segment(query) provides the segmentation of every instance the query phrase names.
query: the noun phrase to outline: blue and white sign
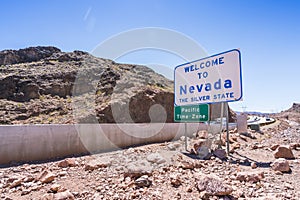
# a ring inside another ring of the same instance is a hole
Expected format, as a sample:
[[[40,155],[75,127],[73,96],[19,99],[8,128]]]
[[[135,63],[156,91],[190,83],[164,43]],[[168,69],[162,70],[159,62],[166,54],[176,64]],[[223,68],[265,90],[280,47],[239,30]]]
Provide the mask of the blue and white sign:
[[[224,102],[237,101],[242,98],[242,83],[241,60],[241,55],[239,50],[235,49],[229,51],[191,62],[177,66],[174,71],[175,93],[175,105],[179,106],[197,104],[215,103]]]

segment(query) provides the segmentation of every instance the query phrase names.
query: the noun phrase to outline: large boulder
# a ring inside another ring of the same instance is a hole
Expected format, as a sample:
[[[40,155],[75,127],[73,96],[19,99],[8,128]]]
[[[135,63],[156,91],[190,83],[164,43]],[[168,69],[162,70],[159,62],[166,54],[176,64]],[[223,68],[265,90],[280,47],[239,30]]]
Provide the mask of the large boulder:
[[[290,168],[289,164],[287,160],[283,158],[278,158],[280,159],[276,159],[271,165],[271,168],[275,171],[286,172],[290,172]]]
[[[289,146],[281,145],[279,146],[278,146],[274,154],[274,157],[277,158],[293,159],[295,158],[295,157],[290,147]]]

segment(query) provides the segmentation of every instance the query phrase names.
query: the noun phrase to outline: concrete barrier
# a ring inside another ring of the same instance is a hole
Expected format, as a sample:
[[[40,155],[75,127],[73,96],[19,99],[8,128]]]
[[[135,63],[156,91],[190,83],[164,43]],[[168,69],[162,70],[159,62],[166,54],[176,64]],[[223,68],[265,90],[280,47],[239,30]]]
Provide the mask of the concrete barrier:
[[[14,162],[22,162],[39,161],[75,155],[86,154],[104,151],[114,150],[135,145],[175,140],[184,135],[184,124],[176,123],[153,123],[149,124],[87,124],[65,125],[0,125],[0,165],[7,164]],[[187,127],[187,135],[190,136],[198,130],[207,130],[207,124],[189,123]]]

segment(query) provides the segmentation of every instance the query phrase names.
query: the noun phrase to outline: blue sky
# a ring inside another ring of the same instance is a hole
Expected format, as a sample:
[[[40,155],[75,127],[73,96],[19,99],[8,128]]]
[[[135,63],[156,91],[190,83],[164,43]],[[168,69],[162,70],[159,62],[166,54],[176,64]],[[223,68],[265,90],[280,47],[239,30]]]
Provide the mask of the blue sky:
[[[193,39],[206,50],[209,55],[215,54],[239,47],[242,54],[243,87],[244,97],[242,102],[229,103],[236,110],[242,110],[241,106],[246,106],[247,110],[271,112],[283,110],[291,106],[293,102],[300,102],[300,65],[298,61],[300,54],[300,1],[290,0],[195,0],[180,1],[176,0],[136,0],[76,1],[66,0],[42,1],[38,0],[16,1],[1,1],[0,23],[1,27],[0,49],[17,49],[30,46],[45,45],[57,46],[64,51],[82,50],[90,52],[99,44],[112,36],[131,29],[150,27],[158,27],[177,31]],[[167,66],[168,70],[156,69],[172,79],[174,67],[186,61],[162,51],[144,50],[125,55],[116,61],[123,62],[146,64],[154,63]]]

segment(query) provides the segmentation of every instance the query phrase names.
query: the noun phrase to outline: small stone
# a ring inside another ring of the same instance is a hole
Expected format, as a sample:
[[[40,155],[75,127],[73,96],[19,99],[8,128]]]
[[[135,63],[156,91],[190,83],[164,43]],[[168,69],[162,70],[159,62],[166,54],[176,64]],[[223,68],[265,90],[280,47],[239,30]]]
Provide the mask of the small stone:
[[[24,178],[24,183],[25,183],[29,182],[34,181],[34,177],[30,175]]]
[[[232,143],[237,142],[237,136],[235,135],[230,134],[229,137],[229,142]]]
[[[186,191],[190,193],[193,192],[193,188],[190,186],[188,186],[186,190]]]
[[[37,181],[38,180],[43,183],[48,183],[52,182],[55,178],[56,176],[52,173],[47,170],[45,170],[37,177]]]
[[[291,184],[287,183],[285,183],[284,186],[286,189],[293,190],[294,188]]]
[[[246,142],[248,142],[248,137],[244,136],[246,135],[241,135],[240,133],[239,137]]]
[[[181,141],[185,141],[185,136],[181,136],[180,139]]]
[[[260,144],[254,144],[250,147],[255,150],[256,149],[260,149],[264,148],[264,146]]]
[[[53,184],[50,188],[51,191],[53,192],[57,192],[61,190],[62,188],[62,186],[58,184]]]
[[[280,171],[275,171],[275,174],[278,175],[282,175],[284,174]]]
[[[179,174],[175,174],[174,176],[174,174],[170,176],[171,180],[171,183],[173,187],[178,187],[182,184],[182,180],[181,182]]]
[[[27,182],[29,183],[24,182],[23,184],[22,182],[22,186],[24,186],[24,188],[28,188],[33,186],[36,185],[32,182]]]
[[[174,166],[175,166],[180,169],[178,170],[187,169],[192,169],[199,168],[203,167],[203,166],[200,160],[192,159],[188,157],[180,155],[175,159],[173,160],[175,161]]]
[[[211,155],[209,148],[205,146],[200,146],[202,145],[200,141],[200,144],[194,144],[194,149],[193,147],[194,154],[196,154],[198,158],[203,159],[208,159],[212,156]]]
[[[110,166],[112,162],[112,158],[110,157],[105,156],[103,157],[99,157],[95,159],[91,160],[85,164],[85,170],[94,170],[100,168],[104,168]]]
[[[46,194],[41,197],[41,200],[54,200],[54,194],[50,193],[48,194]]]
[[[294,165],[295,164],[299,164],[300,163],[299,160],[293,160]]]
[[[275,171],[286,172],[290,172],[290,167],[288,161],[283,158],[278,158],[280,159],[276,159],[271,165],[272,169]]]
[[[256,169],[257,168],[257,164],[255,162],[251,162],[251,167],[252,169]]]
[[[204,139],[199,139],[195,141],[194,141],[191,146],[192,146],[192,153],[197,154],[197,150],[201,147],[206,143],[206,140]]]
[[[171,143],[167,145],[167,148],[172,151],[175,151],[176,149],[175,145]]]
[[[178,142],[175,142],[168,144],[167,147],[169,150],[174,151],[182,146],[182,144]]]
[[[28,189],[24,189],[23,191],[22,189],[21,195],[23,196],[28,194],[32,191]]]
[[[227,154],[225,150],[223,149],[215,149],[217,150],[213,151],[213,155],[214,155],[218,158],[222,160],[223,160],[227,158]]]
[[[131,182],[131,178],[130,177],[126,177],[124,180],[126,184],[127,182],[127,184]]]
[[[200,138],[201,139],[207,139],[208,137],[208,131],[206,130],[201,130],[196,133],[196,137]]]
[[[23,182],[25,178],[20,178],[20,179],[13,181],[13,182],[10,186],[10,188],[12,188],[20,186]]]
[[[218,179],[210,176],[206,176],[200,180],[197,185],[198,189],[200,192],[201,193],[205,193],[204,197],[205,196],[213,196],[211,195],[218,196],[223,196],[230,195],[233,191],[233,189],[229,186],[223,183],[224,182]]]
[[[101,192],[103,189],[103,187],[101,185],[97,187],[94,189],[98,192]]]
[[[31,187],[31,191],[37,191],[41,189],[42,187],[42,185],[34,185]],[[39,181],[39,183],[40,183],[40,182]]]
[[[292,199],[293,196],[290,194],[288,193],[284,196],[288,199]]]
[[[64,160],[63,160],[58,163],[58,166],[63,168],[70,167],[75,167],[77,164],[75,158],[68,158]]]
[[[62,171],[57,174],[60,176],[65,176],[69,173],[66,171]]]
[[[137,178],[143,175],[151,175],[153,170],[153,167],[148,163],[150,162],[144,161],[139,161],[131,163],[130,163],[127,165],[125,170],[124,177],[133,177]]]
[[[230,153],[234,153],[235,149],[241,148],[239,147],[241,146],[240,143],[236,142],[231,145],[230,146]]]
[[[146,160],[152,163],[161,164],[166,162],[166,160],[158,153],[151,153],[153,154],[149,154],[146,159],[148,159]]]
[[[78,197],[80,193],[78,192],[72,192],[72,194],[76,197],[77,195]]]
[[[289,146],[281,145],[279,145],[274,154],[274,157],[277,158],[293,159],[295,158],[292,151]]]
[[[14,182],[14,181],[19,179],[23,177],[17,176],[9,176],[7,180],[7,183],[11,183]]]
[[[65,192],[61,192],[54,194],[54,196],[53,200],[74,200],[75,198],[74,196],[71,192],[67,191],[63,191]]]
[[[290,143],[289,147],[292,149],[296,150],[300,147],[300,143]]]
[[[274,151],[281,145],[277,144],[274,144],[276,145],[273,145],[269,148],[273,151]]]
[[[261,181],[264,177],[264,173],[262,172],[238,172],[236,178],[237,180],[242,181],[254,183]]]
[[[150,181],[148,176],[146,175],[144,175],[135,180],[135,182],[134,182],[137,187],[149,187],[151,185],[151,181]]]

